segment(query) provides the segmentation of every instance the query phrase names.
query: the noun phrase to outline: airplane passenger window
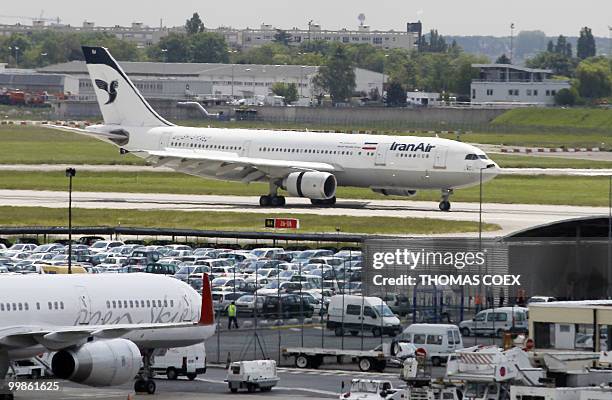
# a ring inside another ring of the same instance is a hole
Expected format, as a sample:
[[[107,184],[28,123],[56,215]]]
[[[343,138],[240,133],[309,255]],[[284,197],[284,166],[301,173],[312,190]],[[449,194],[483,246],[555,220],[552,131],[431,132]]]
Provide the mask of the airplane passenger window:
[[[158,307],[162,307],[162,302],[163,301],[159,300],[157,302]]]
[[[139,301],[137,300],[135,301],[134,302],[135,308],[139,308]]]
[[[2,303],[0,303],[0,311],[4,311],[4,304]]]
[[[170,300],[170,307],[174,307],[174,301],[172,300]]]
[[[167,300],[164,300],[163,305],[164,303],[164,307],[167,307],[168,305]]]
[[[61,302],[60,303],[60,309],[64,310],[62,309],[64,309],[64,305],[63,301]]]
[[[144,308],[145,306],[145,301],[143,300],[141,300],[141,308]]]
[[[57,301],[55,301],[54,304],[54,309],[57,310],[59,309],[59,305]]]
[[[124,300],[123,304],[124,308],[128,308],[128,301],[126,300]]]
[[[134,305],[132,300],[130,300],[129,303],[129,308],[134,308]]]
[[[22,303],[18,303],[18,310],[21,311],[22,311]]]
[[[52,303],[50,302],[48,302],[48,307],[50,311],[52,308]],[[7,306],[10,310],[10,308],[7,303]]]

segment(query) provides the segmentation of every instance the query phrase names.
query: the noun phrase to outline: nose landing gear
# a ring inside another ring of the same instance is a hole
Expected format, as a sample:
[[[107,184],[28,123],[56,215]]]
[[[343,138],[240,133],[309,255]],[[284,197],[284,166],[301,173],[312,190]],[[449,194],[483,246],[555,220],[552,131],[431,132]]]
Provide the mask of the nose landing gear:
[[[453,192],[453,190],[451,189],[444,189],[443,191],[442,189],[441,202],[440,200],[439,206],[440,210],[446,212],[450,211],[451,207],[451,203],[450,203],[449,199]]]

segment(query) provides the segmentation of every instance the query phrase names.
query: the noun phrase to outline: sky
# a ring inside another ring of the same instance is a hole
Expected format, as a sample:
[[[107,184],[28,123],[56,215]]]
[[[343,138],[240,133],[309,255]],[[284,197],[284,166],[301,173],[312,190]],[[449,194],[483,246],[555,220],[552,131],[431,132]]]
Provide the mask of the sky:
[[[99,26],[129,25],[136,20],[150,26],[159,26],[161,18],[165,26],[183,25],[186,19],[195,12],[199,13],[207,27],[230,26],[237,28],[258,28],[263,22],[286,30],[295,27],[306,28],[309,20],[319,23],[325,29],[355,28],[358,24],[358,14],[363,13],[372,29],[405,31],[407,21],[422,20],[425,32],[435,27],[442,35],[478,35],[509,36],[511,23],[515,23],[515,33],[524,30],[541,30],[550,36],[564,35],[577,36],[581,27],[590,26],[596,36],[609,36],[608,26],[612,24],[612,1],[608,0],[514,0],[510,1],[490,0],[326,0],[236,0],[228,1],[184,0],[162,1],[158,0],[140,1],[113,0],[97,1],[55,0],[29,0],[25,1],[4,1],[0,10],[0,24],[31,23],[28,19],[11,18],[12,16],[38,17],[42,13],[45,18],[61,17],[62,23],[80,26],[84,20],[93,21]]]

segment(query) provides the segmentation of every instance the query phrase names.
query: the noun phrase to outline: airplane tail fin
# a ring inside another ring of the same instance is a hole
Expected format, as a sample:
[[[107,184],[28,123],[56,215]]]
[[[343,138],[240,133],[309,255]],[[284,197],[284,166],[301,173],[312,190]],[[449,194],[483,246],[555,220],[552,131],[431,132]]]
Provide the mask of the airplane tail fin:
[[[82,47],[91,80],[105,124],[114,125],[155,127],[160,126],[172,126],[172,124],[164,119],[151,107],[105,47]]]
[[[199,325],[214,325],[214,313],[212,295],[210,280],[208,274],[204,273],[203,275],[202,296],[201,314],[200,316]]]

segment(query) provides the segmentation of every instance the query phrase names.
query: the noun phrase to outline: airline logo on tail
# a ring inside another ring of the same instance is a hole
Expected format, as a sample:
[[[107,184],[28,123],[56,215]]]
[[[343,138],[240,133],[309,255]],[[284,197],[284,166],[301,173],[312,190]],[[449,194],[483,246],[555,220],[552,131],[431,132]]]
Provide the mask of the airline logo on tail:
[[[110,104],[114,102],[117,96],[117,92],[116,90],[118,86],[118,82],[117,80],[113,80],[110,84],[110,85],[106,82],[100,79],[95,79],[95,83],[98,88],[108,93],[109,97],[106,103],[104,104],[106,105]]]

